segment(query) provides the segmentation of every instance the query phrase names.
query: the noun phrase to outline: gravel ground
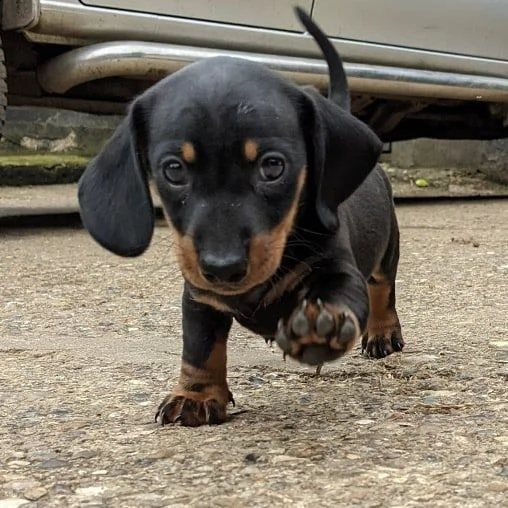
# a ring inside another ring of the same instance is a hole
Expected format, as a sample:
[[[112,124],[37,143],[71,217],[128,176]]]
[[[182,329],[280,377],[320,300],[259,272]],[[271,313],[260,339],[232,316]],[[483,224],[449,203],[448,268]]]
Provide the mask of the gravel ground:
[[[86,233],[78,229],[3,230],[0,245],[0,507],[86,507],[241,506],[482,507],[506,506],[508,483],[507,346],[508,200],[398,206],[402,237],[402,256],[398,282],[398,307],[407,347],[403,353],[378,361],[362,359],[358,350],[324,369],[320,377],[291,361],[283,362],[279,351],[237,326],[230,339],[230,385],[237,403],[231,422],[214,428],[157,427],[152,420],[157,406],[177,376],[180,351],[180,278],[172,257],[168,228],[158,226],[152,247],[142,259],[120,259],[97,247]]]

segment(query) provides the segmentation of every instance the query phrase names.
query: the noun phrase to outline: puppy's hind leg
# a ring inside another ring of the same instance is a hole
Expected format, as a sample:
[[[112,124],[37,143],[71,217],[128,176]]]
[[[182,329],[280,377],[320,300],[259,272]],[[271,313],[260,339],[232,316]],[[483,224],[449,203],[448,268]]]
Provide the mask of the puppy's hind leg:
[[[399,233],[397,221],[394,211],[392,214],[392,233],[387,250],[380,264],[371,275],[368,281],[368,288],[370,304],[370,312],[366,330],[362,338],[362,353],[368,357],[379,358],[385,357],[395,352],[402,351],[404,343],[400,324],[396,309],[396,303],[395,284],[399,258]]]

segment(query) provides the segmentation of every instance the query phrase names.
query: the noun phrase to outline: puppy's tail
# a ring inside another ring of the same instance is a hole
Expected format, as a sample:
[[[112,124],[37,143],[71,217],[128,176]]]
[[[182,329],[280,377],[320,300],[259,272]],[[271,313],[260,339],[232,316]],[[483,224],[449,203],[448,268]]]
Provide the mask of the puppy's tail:
[[[328,38],[320,28],[301,7],[296,6],[294,9],[299,19],[306,29],[312,36],[319,46],[326,60],[329,71],[329,85],[328,98],[333,102],[349,112],[350,104],[349,92],[346,75],[344,69],[340,56]]]

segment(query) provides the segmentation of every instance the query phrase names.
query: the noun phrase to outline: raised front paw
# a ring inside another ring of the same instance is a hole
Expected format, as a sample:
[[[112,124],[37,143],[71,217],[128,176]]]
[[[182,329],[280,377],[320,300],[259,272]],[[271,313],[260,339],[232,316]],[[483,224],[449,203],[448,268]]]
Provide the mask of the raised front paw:
[[[335,360],[352,348],[355,341],[360,335],[360,329],[357,317],[346,306],[324,303],[319,298],[315,302],[303,301],[286,322],[282,318],[279,322],[275,340],[284,353],[306,364],[319,366],[325,362]]]
[[[161,402],[154,420],[162,425],[175,424],[179,424],[183,426],[195,427],[208,424],[208,425],[219,424],[227,420],[227,405],[231,402],[234,406],[234,401],[232,393],[226,388],[213,385],[204,387],[200,386],[194,387],[196,391],[185,390],[178,387]]]

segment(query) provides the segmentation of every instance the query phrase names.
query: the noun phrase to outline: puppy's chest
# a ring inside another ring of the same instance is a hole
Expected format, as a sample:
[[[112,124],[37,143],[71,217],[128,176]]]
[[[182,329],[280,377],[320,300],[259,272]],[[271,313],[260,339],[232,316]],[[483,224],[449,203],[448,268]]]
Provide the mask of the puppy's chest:
[[[235,319],[243,326],[256,333],[265,337],[273,337],[276,332],[278,321],[282,318],[287,318],[305,295],[316,274],[312,267],[317,258],[312,257],[303,262],[299,262],[286,271],[284,276],[278,276],[262,287],[236,299],[227,304],[233,309]]]
[[[300,287],[300,290],[295,289],[286,293],[276,300],[267,304],[262,300],[250,305],[246,302],[242,304],[237,305],[234,311],[234,317],[241,325],[253,332],[264,337],[273,337],[277,329],[278,322],[282,317],[286,317],[291,314],[298,302],[302,291]]]

